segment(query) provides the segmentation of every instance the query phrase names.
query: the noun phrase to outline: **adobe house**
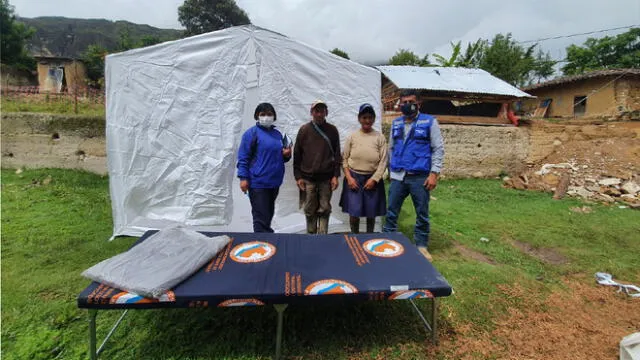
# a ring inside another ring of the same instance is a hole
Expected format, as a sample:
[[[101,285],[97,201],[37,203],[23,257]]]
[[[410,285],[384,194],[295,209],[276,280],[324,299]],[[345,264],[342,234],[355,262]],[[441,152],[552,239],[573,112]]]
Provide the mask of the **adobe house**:
[[[563,77],[523,88],[522,90],[536,96],[537,100],[529,99],[521,102],[521,111],[536,117],[567,119],[635,120],[640,120],[640,69],[611,69],[595,71],[579,75]]]
[[[388,122],[401,115],[398,108],[399,98],[402,91],[406,89],[413,89],[417,91],[419,99],[422,103],[421,111],[436,117],[441,124],[501,125],[517,125],[518,120],[510,110],[509,104],[519,99],[533,97],[519,89],[481,69],[448,67],[385,66],[377,66],[382,74],[382,102],[384,111],[383,120]]]
[[[55,93],[66,92],[72,92],[74,88],[82,89],[86,86],[87,72],[85,64],[81,60],[63,57],[45,56],[34,56],[37,62],[37,70],[39,87],[41,92],[51,92]]]

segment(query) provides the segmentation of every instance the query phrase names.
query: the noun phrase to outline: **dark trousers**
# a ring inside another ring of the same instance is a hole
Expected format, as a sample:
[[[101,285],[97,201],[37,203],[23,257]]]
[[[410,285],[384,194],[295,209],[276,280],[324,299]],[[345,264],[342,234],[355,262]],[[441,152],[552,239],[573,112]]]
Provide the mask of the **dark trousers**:
[[[271,228],[271,224],[274,214],[275,202],[279,192],[279,188],[274,188],[270,189],[249,189],[249,196],[252,208],[253,225],[253,229],[255,233],[265,232],[272,233],[275,231]]]

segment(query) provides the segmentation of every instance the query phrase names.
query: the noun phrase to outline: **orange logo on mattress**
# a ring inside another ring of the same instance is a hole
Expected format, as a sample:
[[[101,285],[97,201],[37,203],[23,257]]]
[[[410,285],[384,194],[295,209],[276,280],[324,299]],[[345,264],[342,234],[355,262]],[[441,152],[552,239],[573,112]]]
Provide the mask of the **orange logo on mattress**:
[[[261,301],[256,299],[231,299],[224,301],[217,306],[220,307],[229,307],[250,306],[261,306],[265,304]]]
[[[175,295],[172,291],[168,291],[159,298],[158,299],[150,298],[146,298],[136,294],[127,292],[120,292],[114,295],[109,301],[112,304],[142,304],[164,302],[175,302]]]
[[[313,283],[306,287],[305,291],[305,295],[320,295],[343,294],[353,294],[358,293],[357,288],[351,284],[343,281],[332,279],[323,280],[317,281]]]
[[[271,244],[265,242],[255,241],[237,245],[231,252],[231,258],[235,261],[241,263],[252,263],[264,261],[268,259],[273,256],[276,252],[276,248]]]
[[[365,242],[363,246],[366,252],[372,255],[380,257],[395,257],[399,256],[404,253],[404,249],[402,245],[395,241],[387,239],[372,239]]]
[[[430,298],[434,298],[433,294],[428,290],[408,290],[406,291],[402,291],[396,292],[389,297],[389,300],[404,300],[413,299]]]

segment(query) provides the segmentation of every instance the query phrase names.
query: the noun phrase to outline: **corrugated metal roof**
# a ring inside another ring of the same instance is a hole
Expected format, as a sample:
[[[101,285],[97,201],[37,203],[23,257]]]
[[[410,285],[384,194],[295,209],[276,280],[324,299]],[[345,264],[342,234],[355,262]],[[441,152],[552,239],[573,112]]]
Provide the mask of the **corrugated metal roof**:
[[[533,97],[519,89],[481,69],[472,68],[438,67],[396,66],[376,66],[384,75],[400,89],[416,89],[477,94],[497,95],[519,97]]]
[[[609,69],[593,71],[582,74],[557,78],[543,83],[535,84],[522,88],[528,91],[548,87],[561,85],[577,81],[594,78],[612,76],[636,75],[640,75],[640,69],[635,69],[632,68],[628,69]]]

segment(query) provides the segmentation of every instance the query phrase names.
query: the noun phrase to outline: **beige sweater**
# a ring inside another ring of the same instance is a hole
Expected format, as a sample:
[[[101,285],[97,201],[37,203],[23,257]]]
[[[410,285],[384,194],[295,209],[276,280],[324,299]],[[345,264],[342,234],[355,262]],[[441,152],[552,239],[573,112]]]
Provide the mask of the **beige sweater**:
[[[388,160],[388,151],[387,142],[383,134],[374,130],[366,134],[359,130],[350,135],[346,140],[343,155],[343,165],[345,172],[349,169],[357,173],[364,174],[373,174],[372,179],[378,182],[382,177],[386,168]]]

